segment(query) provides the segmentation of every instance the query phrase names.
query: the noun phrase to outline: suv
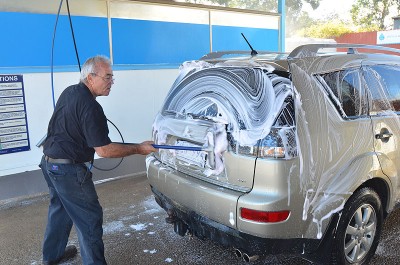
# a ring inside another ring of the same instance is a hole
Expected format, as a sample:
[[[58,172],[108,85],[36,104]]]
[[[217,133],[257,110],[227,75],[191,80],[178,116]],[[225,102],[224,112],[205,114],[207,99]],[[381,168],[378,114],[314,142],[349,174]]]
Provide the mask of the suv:
[[[160,149],[146,158],[148,180],[157,202],[168,214],[166,221],[173,224],[175,232],[183,236],[189,233],[203,239],[207,238],[234,249],[237,256],[249,261],[266,254],[291,253],[313,262],[325,264],[367,264],[377,248],[384,218],[393,210],[398,197],[400,154],[398,150],[400,130],[400,50],[378,46],[350,44],[312,44],[298,47],[288,55],[268,53],[244,56],[239,51],[232,54],[218,52],[210,54],[197,61],[187,62],[182,65],[180,73],[168,94],[153,126],[153,139]]]

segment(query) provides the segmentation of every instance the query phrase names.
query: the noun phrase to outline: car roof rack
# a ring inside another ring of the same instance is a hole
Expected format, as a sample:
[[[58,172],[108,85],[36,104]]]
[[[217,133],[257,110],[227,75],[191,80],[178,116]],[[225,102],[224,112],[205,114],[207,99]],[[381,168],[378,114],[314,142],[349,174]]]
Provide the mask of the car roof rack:
[[[236,56],[240,56],[247,55],[252,57],[256,57],[260,55],[271,55],[272,59],[277,59],[286,58],[288,54],[286,53],[279,52],[263,51],[256,51],[259,53],[256,55],[251,55],[251,51],[237,50],[230,50],[228,51],[222,51],[212,52],[205,55],[200,58],[200,60],[207,60],[220,59],[224,57],[228,58],[232,58]]]
[[[333,44],[324,44],[308,44],[299,46],[292,51],[288,56],[288,59],[298,58],[302,58],[311,56],[315,56],[319,54],[319,50],[323,49],[332,48],[340,48],[344,49],[347,48],[347,54],[357,54],[359,49],[377,50],[382,51],[390,52],[400,54],[400,49],[393,48],[389,47],[376,45],[358,44],[347,43]]]

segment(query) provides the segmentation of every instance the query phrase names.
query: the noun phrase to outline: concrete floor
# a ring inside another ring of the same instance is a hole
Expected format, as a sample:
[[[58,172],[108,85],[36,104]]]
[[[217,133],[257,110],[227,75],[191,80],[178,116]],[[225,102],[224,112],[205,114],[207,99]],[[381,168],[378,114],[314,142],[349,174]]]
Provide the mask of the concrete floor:
[[[175,234],[171,225],[165,223],[165,213],[155,202],[145,176],[128,177],[97,185],[97,190],[104,212],[104,233],[105,253],[107,261],[110,265],[151,264],[214,264],[245,264],[241,260],[237,259],[233,253],[232,249],[221,247],[210,242],[188,237],[181,237]],[[41,243],[46,221],[48,201],[47,193],[42,195],[11,202],[0,204],[0,265],[41,264]],[[380,245],[374,258],[370,264],[399,264],[400,256],[400,224],[398,224],[399,212],[395,212],[387,221]],[[264,260],[255,262],[250,264],[293,264],[297,265],[310,263],[297,258],[269,256]],[[63,264],[82,264],[79,256]],[[70,237],[70,243],[78,245],[74,230]]]

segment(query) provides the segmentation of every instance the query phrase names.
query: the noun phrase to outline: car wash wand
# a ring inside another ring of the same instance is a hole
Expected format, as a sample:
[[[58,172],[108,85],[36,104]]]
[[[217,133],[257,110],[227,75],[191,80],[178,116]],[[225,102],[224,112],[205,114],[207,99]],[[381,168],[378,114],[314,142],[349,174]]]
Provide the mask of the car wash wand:
[[[195,147],[187,146],[166,145],[162,145],[152,144],[153,147],[157,149],[170,149],[179,150],[196,151],[210,151],[210,148]],[[135,143],[117,142],[113,142],[116,143],[128,145],[136,145],[139,143]]]
[[[200,147],[183,146],[165,145],[160,145],[152,144],[153,147],[157,149],[170,149],[179,150],[196,151],[208,151],[210,150]]]
[[[200,147],[182,146],[166,145],[162,145],[152,144],[153,148],[164,149],[185,150],[188,151],[203,151],[207,152],[207,160],[209,164],[210,168],[214,169],[215,167],[215,156],[214,151],[212,147]]]

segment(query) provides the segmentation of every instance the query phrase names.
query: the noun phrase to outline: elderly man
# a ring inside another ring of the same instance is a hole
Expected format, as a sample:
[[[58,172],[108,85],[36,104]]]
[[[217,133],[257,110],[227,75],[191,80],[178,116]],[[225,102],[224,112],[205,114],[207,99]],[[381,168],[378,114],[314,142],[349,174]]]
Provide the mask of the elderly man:
[[[101,56],[95,56],[87,60],[82,67],[80,82],[65,89],[59,98],[49,123],[47,135],[43,150],[44,154],[40,165],[49,188],[50,202],[48,213],[48,221],[44,237],[43,250],[43,264],[56,264],[64,260],[75,256],[78,250],[73,245],[66,247],[71,229],[74,223],[78,235],[82,260],[84,264],[105,264],[102,223],[103,219],[103,214],[92,179],[92,174],[86,165],[93,160],[95,151],[100,157],[113,158],[123,157],[135,154],[146,155],[155,151],[151,141],[146,141],[140,144],[128,145],[111,142],[108,136],[109,131],[106,117],[101,106],[95,99],[99,96],[108,96],[114,81],[111,63],[107,57]]]

